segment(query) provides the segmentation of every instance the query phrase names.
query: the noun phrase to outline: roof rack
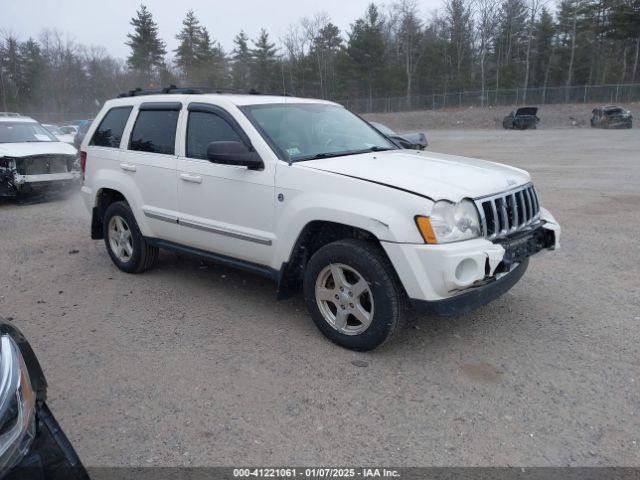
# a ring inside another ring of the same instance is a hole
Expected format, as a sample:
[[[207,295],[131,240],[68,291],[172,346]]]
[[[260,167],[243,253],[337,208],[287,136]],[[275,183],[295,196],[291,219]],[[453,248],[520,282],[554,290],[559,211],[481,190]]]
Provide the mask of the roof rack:
[[[246,91],[240,91],[232,89],[208,87],[178,87],[175,85],[171,85],[167,87],[156,89],[149,89],[145,90],[138,88],[119,94],[117,98],[122,98],[153,95],[180,94],[194,95],[205,94],[239,94],[260,95],[260,92],[253,89]]]
[[[12,112],[0,112],[0,117],[22,117],[22,115],[18,113]]]

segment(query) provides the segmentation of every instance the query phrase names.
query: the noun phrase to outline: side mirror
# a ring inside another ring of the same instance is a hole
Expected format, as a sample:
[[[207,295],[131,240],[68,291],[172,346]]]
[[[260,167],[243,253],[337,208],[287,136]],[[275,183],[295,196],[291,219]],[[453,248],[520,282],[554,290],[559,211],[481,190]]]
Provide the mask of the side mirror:
[[[264,168],[264,163],[255,151],[241,142],[235,141],[219,141],[210,143],[207,147],[207,157],[210,162],[219,164],[244,166],[251,170],[260,170]]]

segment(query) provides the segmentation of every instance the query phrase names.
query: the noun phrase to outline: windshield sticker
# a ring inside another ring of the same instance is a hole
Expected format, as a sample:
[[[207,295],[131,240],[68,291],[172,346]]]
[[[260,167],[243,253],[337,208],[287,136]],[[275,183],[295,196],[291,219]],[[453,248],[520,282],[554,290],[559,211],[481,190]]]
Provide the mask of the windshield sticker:
[[[288,155],[292,156],[294,155],[298,155],[301,153],[299,149],[300,148],[294,147],[290,148],[289,148],[285,151],[287,151]]]

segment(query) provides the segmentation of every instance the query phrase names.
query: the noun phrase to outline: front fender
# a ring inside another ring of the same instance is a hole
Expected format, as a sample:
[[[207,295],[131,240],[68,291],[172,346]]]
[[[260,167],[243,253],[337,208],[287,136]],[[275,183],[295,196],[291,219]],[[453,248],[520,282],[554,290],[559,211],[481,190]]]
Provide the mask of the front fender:
[[[279,166],[277,191],[282,194],[284,200],[276,204],[276,236],[278,240],[272,267],[278,268],[289,259],[300,234],[309,223],[316,221],[325,221],[362,229],[374,235],[378,240],[393,243],[424,243],[413,220],[415,215],[427,213],[434,203],[423,197],[389,187],[362,180],[312,169],[301,168],[294,166]]]

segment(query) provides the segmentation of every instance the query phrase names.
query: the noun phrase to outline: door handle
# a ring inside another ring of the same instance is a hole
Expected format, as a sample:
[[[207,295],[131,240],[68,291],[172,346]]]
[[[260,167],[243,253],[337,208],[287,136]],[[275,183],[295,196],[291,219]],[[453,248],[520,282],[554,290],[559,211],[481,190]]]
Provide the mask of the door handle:
[[[120,163],[120,168],[125,171],[132,172],[136,172],[137,169],[135,165],[126,163]]]
[[[203,181],[203,177],[199,175],[197,175],[182,173],[184,174],[180,174],[180,177],[183,181],[192,183],[201,184]]]

